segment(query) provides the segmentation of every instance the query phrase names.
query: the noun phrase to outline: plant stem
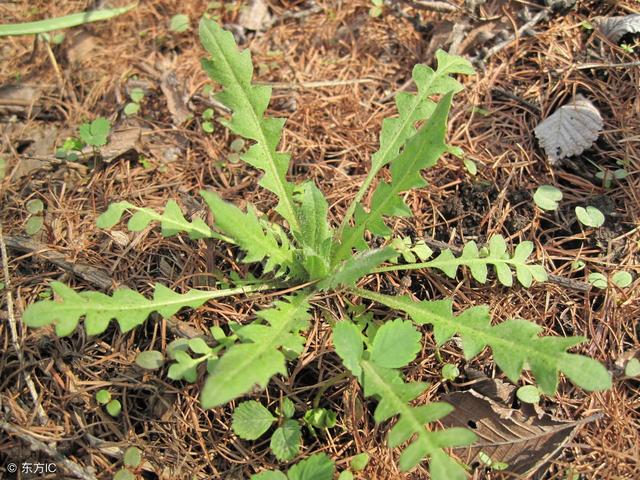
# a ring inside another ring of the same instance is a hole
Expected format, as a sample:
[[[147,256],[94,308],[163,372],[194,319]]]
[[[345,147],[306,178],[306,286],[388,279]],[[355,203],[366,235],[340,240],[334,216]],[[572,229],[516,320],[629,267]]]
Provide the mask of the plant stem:
[[[324,393],[332,386],[346,378],[347,378],[351,375],[349,371],[345,371],[340,374],[333,377],[326,381],[323,386],[319,389],[317,393],[314,397],[312,405],[315,410],[319,407],[320,400]]]
[[[376,176],[379,170],[371,169],[366,178],[360,187],[356,195],[349,206],[339,227],[336,234],[336,238],[341,241],[344,228],[348,225],[349,221],[355,212],[356,206],[362,199]]]

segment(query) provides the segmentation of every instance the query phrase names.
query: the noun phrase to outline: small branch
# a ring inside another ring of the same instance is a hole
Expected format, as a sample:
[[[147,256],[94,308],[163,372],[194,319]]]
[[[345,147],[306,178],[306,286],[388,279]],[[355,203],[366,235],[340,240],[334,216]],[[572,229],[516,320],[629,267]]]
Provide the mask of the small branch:
[[[31,253],[35,256],[53,264],[81,278],[91,284],[106,290],[110,289],[113,283],[109,275],[104,271],[86,264],[76,264],[66,260],[64,255],[52,250],[48,250],[48,247],[35,241],[30,238],[18,236],[16,237],[6,237],[6,243],[9,247],[19,251]]]
[[[398,0],[401,2],[409,6],[419,10],[434,11],[444,13],[448,13],[457,12],[460,8],[445,1],[431,0]]]
[[[579,70],[597,68],[595,69],[608,68],[630,68],[640,66],[640,61],[633,61],[635,62],[615,63],[592,63],[580,64],[575,67]]]
[[[56,463],[56,467],[60,466],[77,478],[84,480],[97,480],[93,474],[88,472],[83,468],[43,442],[35,438],[21,429],[11,424],[4,421],[0,421],[0,429],[16,436],[30,445],[32,450],[43,452],[52,458]]]
[[[502,42],[495,45],[487,51],[485,55],[478,59],[481,60],[487,60],[488,58],[509,46],[516,38],[520,36],[528,30],[532,28],[537,25],[541,21],[547,19],[549,12],[546,8],[537,13],[532,19],[521,26],[516,32],[508,38]]]
[[[0,222],[0,251],[2,262],[2,267],[4,279],[7,308],[12,344],[17,355],[20,366],[24,376],[25,382],[32,398],[41,425],[46,425],[49,419],[40,402],[38,393],[32,380],[29,371],[25,368],[24,361],[24,357],[20,345],[16,324],[13,305],[13,301],[11,291],[11,280],[9,275],[8,258],[6,247],[3,234],[2,224]]]
[[[292,90],[301,89],[322,88],[349,85],[368,83],[375,83],[377,80],[366,78],[361,78],[359,79],[329,80],[325,81],[316,81],[300,82],[296,83],[292,82],[256,82],[257,85],[265,85],[270,86],[275,89],[288,89]]]

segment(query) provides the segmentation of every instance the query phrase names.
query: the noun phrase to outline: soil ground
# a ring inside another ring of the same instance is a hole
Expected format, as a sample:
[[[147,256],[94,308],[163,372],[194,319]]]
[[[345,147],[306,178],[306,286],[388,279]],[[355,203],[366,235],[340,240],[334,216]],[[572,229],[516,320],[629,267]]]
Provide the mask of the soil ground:
[[[253,51],[257,80],[275,85],[270,113],[288,118],[281,148],[292,153],[291,180],[314,180],[327,196],[336,226],[367,171],[382,119],[396,114],[392,93],[401,87],[411,91],[410,74],[416,62],[434,66],[434,49],[445,45],[452,26],[469,23],[460,52],[479,59],[477,75],[460,78],[467,88],[454,99],[448,137],[479,169],[470,176],[460,159],[448,156],[424,175],[430,185],[406,196],[415,217],[389,222],[396,232],[457,246],[501,232],[511,244],[533,240],[537,259],[549,272],[574,282],[535,284],[531,289],[501,287],[494,278],[484,287],[465,274],[451,280],[433,271],[368,277],[367,286],[428,299],[453,295],[457,308],[487,303],[496,322],[515,317],[536,321],[549,333],[587,336],[579,351],[602,361],[615,375],[611,391],[589,394],[564,381],[556,398],[545,398],[541,408],[560,419],[576,420],[599,414],[596,420],[582,426],[546,471],[545,478],[640,478],[639,382],[622,376],[622,364],[638,353],[640,207],[640,70],[637,53],[628,52],[580,24],[595,17],[638,13],[637,1],[581,2],[565,11],[557,10],[508,42],[513,33],[545,7],[539,2],[488,0],[473,17],[467,10],[436,12],[391,2],[379,18],[371,17],[367,0],[332,1],[270,0],[274,23],[260,34],[235,28],[242,45]],[[138,351],[163,348],[178,335],[204,334],[211,325],[251,320],[254,308],[270,298],[215,301],[198,310],[181,313],[174,322],[148,321],[143,327],[122,335],[113,323],[103,335],[88,338],[81,329],[61,340],[49,329],[22,329],[19,315],[27,305],[48,294],[47,281],[59,279],[79,289],[107,290],[125,285],[147,294],[156,281],[178,289],[201,287],[222,272],[257,273],[234,259],[236,253],[216,243],[161,236],[157,227],[131,234],[122,223],[108,232],[96,228],[96,217],[119,199],[158,209],[174,198],[192,215],[205,211],[196,193],[203,188],[213,188],[238,205],[254,204],[265,213],[274,209],[274,197],[257,187],[258,172],[233,159],[232,136],[218,124],[213,135],[202,132],[202,112],[213,105],[204,87],[210,83],[199,63],[204,54],[197,37],[197,20],[207,11],[228,24],[238,24],[241,2],[224,2],[231,8],[210,8],[209,1],[145,1],[121,17],[68,30],[61,45],[34,42],[33,36],[0,38],[0,153],[8,161],[0,195],[2,235],[8,247],[10,283],[3,293],[11,293],[22,359],[17,354],[11,334],[7,294],[2,297],[0,392],[3,428],[0,432],[0,464],[52,460],[47,454],[31,452],[25,438],[37,439],[97,478],[112,478],[125,448],[135,444],[145,452],[145,478],[245,478],[262,469],[278,466],[265,441],[243,442],[230,431],[231,406],[203,412],[197,399],[201,386],[168,381],[164,375],[142,371],[133,363]],[[359,479],[427,479],[426,465],[404,474],[396,469],[397,452],[384,446],[390,424],[374,425],[371,408],[354,379],[344,379],[324,391],[321,405],[338,411],[339,424],[322,438],[304,437],[303,456],[324,450],[344,469],[350,456],[365,450],[372,460]],[[594,146],[578,156],[551,166],[534,137],[534,126],[578,92],[591,99],[603,115],[604,131]],[[310,405],[319,387],[341,369],[330,347],[330,331],[318,310],[303,356],[291,365],[289,377],[274,380],[273,387],[252,396],[274,407],[282,391],[301,408]],[[55,151],[83,122],[98,116],[109,117],[116,131],[130,129],[141,134],[132,146],[118,136],[113,160],[94,162],[84,156],[71,163],[54,158]],[[81,11],[99,2],[18,1],[0,4],[0,23],[34,20]],[[430,334],[408,377],[433,383],[422,401],[432,400],[465,382],[442,382]],[[504,378],[493,366],[489,350],[466,364],[458,347],[451,343],[440,352],[446,361],[482,370],[490,377]],[[558,212],[542,212],[533,205],[532,193],[541,184],[559,185],[565,195]],[[609,276],[622,269],[634,275],[629,288],[592,289],[584,280],[593,271]],[[606,214],[605,226],[596,230],[579,226],[573,208],[593,204]],[[25,237],[28,200],[41,199],[45,206],[43,227],[35,236]],[[93,399],[100,388],[109,388],[123,403],[122,415],[112,419]],[[622,163],[630,175],[606,188],[596,176],[598,168],[617,169]],[[139,113],[128,117],[123,112],[130,90],[137,86],[146,90]],[[190,16],[192,28],[180,34],[169,30],[169,19],[179,12]],[[325,301],[340,313],[349,299],[336,294]],[[24,378],[29,374],[41,409],[35,407]],[[585,269],[572,271],[573,260],[585,261]],[[474,478],[501,475],[477,470]],[[185,111],[194,118],[179,122]],[[174,99],[187,98],[181,109]]]

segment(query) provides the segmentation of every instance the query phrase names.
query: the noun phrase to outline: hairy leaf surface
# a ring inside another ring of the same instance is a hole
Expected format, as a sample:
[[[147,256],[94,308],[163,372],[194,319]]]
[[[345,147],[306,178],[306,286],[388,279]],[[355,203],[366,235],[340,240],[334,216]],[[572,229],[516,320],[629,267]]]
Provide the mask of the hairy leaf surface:
[[[376,267],[396,254],[395,250],[387,246],[386,248],[374,249],[358,253],[345,261],[335,269],[333,273],[318,284],[319,289],[330,289],[335,288],[341,285],[348,286],[353,286],[362,277],[367,274],[372,272]]]
[[[297,213],[301,229],[299,240],[302,245],[304,266],[309,275],[310,281],[326,276],[329,270],[333,233],[328,222],[328,205],[324,196],[314,183],[308,182],[302,185],[302,193],[300,197],[300,207]]]

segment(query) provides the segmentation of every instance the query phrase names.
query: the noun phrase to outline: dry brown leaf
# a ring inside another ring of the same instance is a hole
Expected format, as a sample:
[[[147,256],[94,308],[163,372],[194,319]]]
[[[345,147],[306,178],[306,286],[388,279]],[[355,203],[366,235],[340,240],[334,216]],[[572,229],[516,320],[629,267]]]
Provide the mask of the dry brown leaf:
[[[512,409],[504,403],[496,401],[473,390],[462,392],[455,392],[445,396],[442,400],[454,406],[455,410],[441,422],[447,427],[458,427],[471,428],[478,437],[478,441],[468,448],[459,448],[454,451],[468,465],[485,465],[480,459],[481,451],[493,461],[508,464],[506,471],[528,479],[557,456],[565,445],[571,440],[578,426],[595,418],[591,418],[575,422],[556,420],[546,414],[536,414],[532,407],[526,406],[521,410]],[[495,391],[504,393],[504,388],[495,384]]]
[[[137,154],[140,149],[141,128],[137,127],[133,127],[114,131],[110,134],[108,143],[104,146],[100,148],[100,155],[103,161],[108,163],[125,156],[137,157]],[[84,150],[86,154],[91,154],[91,149],[89,148]]]
[[[95,36],[85,31],[80,31],[71,38],[67,44],[67,57],[70,63],[79,63],[86,60],[90,60],[93,58],[91,54],[98,46],[98,37]]]
[[[0,86],[0,116],[17,113],[25,113],[35,106],[41,94],[40,89],[34,86],[26,85],[15,85],[11,84],[9,85]]]
[[[162,76],[161,84],[161,88],[167,100],[167,106],[172,116],[174,125],[180,125],[192,116],[191,113],[186,104],[186,95],[175,74],[173,71],[165,71]]]
[[[566,105],[559,108],[550,116],[537,125],[534,131],[550,162],[554,163],[563,158],[579,154],[591,146],[598,137],[603,127],[603,122],[599,111],[589,100],[578,94]]]
[[[640,14],[634,14],[632,15],[609,17],[598,17],[593,20],[593,22],[599,29],[603,35],[616,44],[626,33],[640,33]]]
[[[241,26],[247,30],[257,31],[266,30],[271,23],[271,16],[269,12],[268,7],[264,0],[252,0],[249,4],[242,9],[238,22]]]

